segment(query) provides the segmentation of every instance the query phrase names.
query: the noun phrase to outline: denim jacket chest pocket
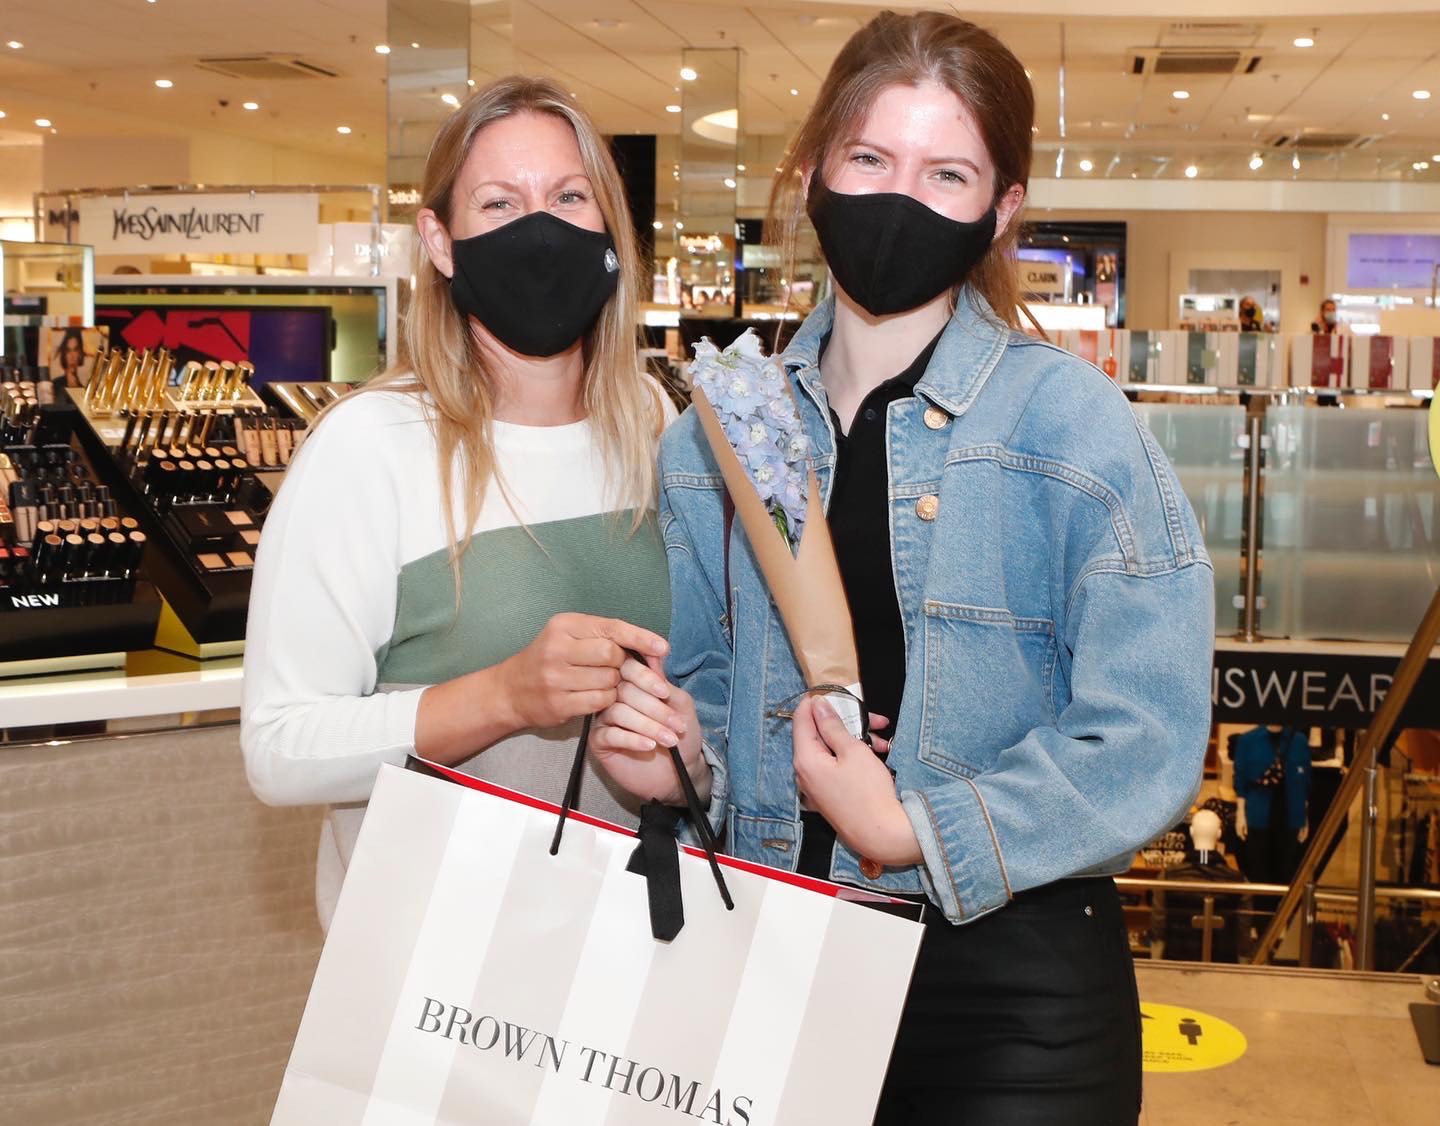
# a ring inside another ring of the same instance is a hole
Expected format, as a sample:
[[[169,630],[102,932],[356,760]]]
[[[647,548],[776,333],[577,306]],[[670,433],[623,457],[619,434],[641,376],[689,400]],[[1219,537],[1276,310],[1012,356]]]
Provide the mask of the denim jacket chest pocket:
[[[1055,626],[1048,619],[1017,617],[1006,609],[953,604],[931,599],[924,602],[921,616],[923,677],[917,754],[920,761],[951,776],[972,777],[990,769],[1003,749],[1020,742],[1036,725],[1055,722],[1053,685],[1057,653]]]

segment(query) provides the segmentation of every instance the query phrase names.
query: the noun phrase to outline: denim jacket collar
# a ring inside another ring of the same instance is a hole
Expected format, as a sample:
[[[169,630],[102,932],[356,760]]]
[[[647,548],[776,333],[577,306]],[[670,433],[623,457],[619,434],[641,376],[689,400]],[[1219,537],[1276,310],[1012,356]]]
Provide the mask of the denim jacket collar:
[[[950,320],[942,334],[925,374],[916,387],[916,392],[953,417],[962,416],[976,398],[997,365],[1009,339],[1010,329],[997,318],[983,296],[968,285],[962,292]],[[817,307],[797,332],[781,358],[786,367],[819,403],[827,401],[820,380],[819,351],[834,322],[834,295],[829,296]]]

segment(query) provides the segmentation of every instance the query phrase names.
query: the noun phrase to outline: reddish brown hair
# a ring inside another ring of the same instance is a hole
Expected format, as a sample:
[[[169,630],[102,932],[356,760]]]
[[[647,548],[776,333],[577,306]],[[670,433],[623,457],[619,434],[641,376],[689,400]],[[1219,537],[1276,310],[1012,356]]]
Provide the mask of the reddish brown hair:
[[[831,146],[854,134],[883,88],[898,84],[914,86],[932,80],[954,93],[973,115],[995,170],[992,202],[997,202],[1012,185],[1027,186],[1031,167],[1034,95],[1022,63],[994,35],[961,18],[927,10],[907,15],[886,11],[878,15],[849,39],[833,63],[809,113],[795,137],[772,187],[769,228],[774,242],[781,248],[787,276],[793,276],[796,243],[805,217],[803,173],[824,166]],[[1018,214],[968,279],[1002,320],[1017,328],[1021,301],[1016,260],[1020,224]]]

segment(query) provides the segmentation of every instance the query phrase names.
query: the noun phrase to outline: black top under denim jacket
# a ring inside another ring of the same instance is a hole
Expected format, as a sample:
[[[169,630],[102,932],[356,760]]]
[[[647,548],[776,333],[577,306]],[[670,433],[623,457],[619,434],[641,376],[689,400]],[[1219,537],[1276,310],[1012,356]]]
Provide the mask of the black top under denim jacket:
[[[887,444],[887,408],[893,402],[912,396],[940,339],[938,332],[904,371],[871,390],[862,401],[847,432],[832,408],[831,417],[837,447],[827,519],[854,627],[865,708],[894,722],[899,713],[904,687],[906,659],[903,625],[892,571],[889,526],[889,486]],[[802,815],[803,831],[798,872],[827,880],[837,834],[820,813],[807,812]]]

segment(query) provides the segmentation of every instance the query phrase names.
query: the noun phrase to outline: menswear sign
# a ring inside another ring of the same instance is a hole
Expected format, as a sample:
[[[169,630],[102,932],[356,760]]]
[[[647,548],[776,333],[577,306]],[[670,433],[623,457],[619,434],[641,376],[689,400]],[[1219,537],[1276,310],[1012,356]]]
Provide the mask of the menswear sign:
[[[77,201],[78,231],[74,241],[93,246],[98,255],[183,253],[310,254],[317,244],[318,198],[315,194],[252,194],[215,195],[179,193],[84,199]]]

